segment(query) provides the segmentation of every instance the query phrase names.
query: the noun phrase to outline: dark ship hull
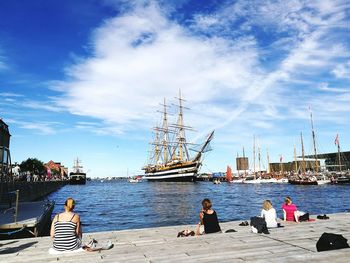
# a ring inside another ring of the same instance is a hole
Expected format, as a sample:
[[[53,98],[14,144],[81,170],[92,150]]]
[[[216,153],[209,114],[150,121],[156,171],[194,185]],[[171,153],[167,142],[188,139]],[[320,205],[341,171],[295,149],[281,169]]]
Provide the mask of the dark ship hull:
[[[71,172],[70,174],[70,178],[69,181],[71,185],[82,185],[86,184],[86,173],[75,173]]]

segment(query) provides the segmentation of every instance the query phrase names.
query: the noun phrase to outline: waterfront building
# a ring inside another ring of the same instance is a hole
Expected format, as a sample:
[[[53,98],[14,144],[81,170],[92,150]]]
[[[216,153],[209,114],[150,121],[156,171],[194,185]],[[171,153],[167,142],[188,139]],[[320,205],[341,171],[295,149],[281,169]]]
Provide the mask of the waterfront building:
[[[314,171],[316,166],[314,160],[306,160],[303,162],[302,160],[298,160],[295,162],[296,161],[288,162],[281,162],[269,163],[269,170],[276,173],[277,171],[277,173],[281,171],[286,172],[293,172],[295,171],[295,167],[299,167],[297,168],[300,169],[303,167],[305,167],[305,171]],[[321,162],[317,161],[318,165],[318,167],[320,167],[320,163]]]
[[[59,176],[59,179],[67,179],[68,177],[68,168],[62,165],[61,162],[55,162],[51,160],[49,162],[45,164],[46,169],[51,171],[51,175],[55,175]]]
[[[11,168],[10,170],[11,165],[10,144],[10,134],[8,126],[1,118],[0,120],[0,167],[1,181],[6,181],[8,180],[11,173]]]
[[[320,159],[324,159],[325,161],[325,168],[329,171],[337,171],[342,170],[340,171],[345,171],[350,169],[350,151],[346,151],[342,152],[336,152],[330,153],[318,154],[318,158]],[[313,158],[313,156],[309,155],[311,156],[305,156],[305,158]],[[340,163],[339,165],[339,161],[340,159]]]

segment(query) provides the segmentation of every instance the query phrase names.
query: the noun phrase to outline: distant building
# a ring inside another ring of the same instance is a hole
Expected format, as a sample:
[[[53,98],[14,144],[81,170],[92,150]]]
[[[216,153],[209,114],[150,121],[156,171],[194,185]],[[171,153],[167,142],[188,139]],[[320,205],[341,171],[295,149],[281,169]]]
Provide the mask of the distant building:
[[[5,176],[6,178],[11,172],[11,168],[10,170],[11,164],[10,145],[10,136],[11,136],[9,132],[8,126],[1,118],[0,120],[0,174]]]
[[[281,162],[275,163],[269,163],[269,168],[270,172],[281,172],[279,171],[283,170],[283,172],[288,172],[295,171],[297,166],[297,169],[298,171],[302,169],[304,169],[303,166],[304,164],[305,166],[305,170],[307,171],[311,171],[316,170],[316,164],[314,160],[305,160],[305,163],[303,164],[303,161],[299,160],[296,161],[288,162],[279,163]],[[318,167],[320,167],[320,163],[318,160]]]
[[[53,174],[60,175],[58,176],[62,179],[66,177],[68,177],[68,168],[64,166],[59,162],[55,162],[51,160],[49,162],[45,164],[46,169],[49,169],[51,173],[51,175],[55,175]]]
[[[338,152],[330,153],[318,154],[318,159],[324,159],[326,168],[329,171],[337,171],[341,170],[339,168],[343,171],[350,169],[350,151],[346,151],[344,152],[340,152],[340,166],[339,163],[339,156]],[[313,154],[308,156],[305,156],[305,158],[314,158]]]

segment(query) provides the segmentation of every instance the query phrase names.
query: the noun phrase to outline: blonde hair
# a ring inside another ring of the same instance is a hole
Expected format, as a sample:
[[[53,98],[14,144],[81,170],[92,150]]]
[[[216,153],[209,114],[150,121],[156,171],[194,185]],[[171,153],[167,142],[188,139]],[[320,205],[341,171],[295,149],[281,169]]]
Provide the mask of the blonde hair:
[[[271,209],[273,207],[271,201],[269,200],[265,200],[263,203],[263,209],[267,211]]]
[[[290,204],[292,203],[292,200],[288,195],[285,199],[285,204],[289,205]]]
[[[73,210],[75,206],[75,202],[73,198],[69,197],[65,202],[64,206],[65,204],[65,207],[69,210],[67,211],[71,211]]]

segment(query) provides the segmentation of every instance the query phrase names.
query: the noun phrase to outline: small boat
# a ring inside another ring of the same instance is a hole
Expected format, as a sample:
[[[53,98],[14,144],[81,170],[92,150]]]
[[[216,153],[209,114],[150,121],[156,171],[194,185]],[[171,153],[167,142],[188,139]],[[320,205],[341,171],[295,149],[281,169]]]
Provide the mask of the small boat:
[[[17,206],[12,207],[0,210],[1,215],[0,218],[0,240],[21,238],[36,237],[48,235],[49,231],[49,227],[51,223],[51,215],[54,208],[55,201],[38,201],[36,202],[19,202]]]
[[[133,178],[129,178],[128,181],[130,183],[137,183],[141,181],[141,179],[137,177],[131,177]]]
[[[346,174],[339,176],[333,181],[337,184],[350,184],[350,176],[348,175],[344,175]]]
[[[292,178],[288,180],[289,183],[293,185],[318,185],[317,179],[315,178],[303,177],[305,178],[293,178],[292,180]]]
[[[214,179],[213,182],[213,184],[221,184],[221,181],[218,179]]]

